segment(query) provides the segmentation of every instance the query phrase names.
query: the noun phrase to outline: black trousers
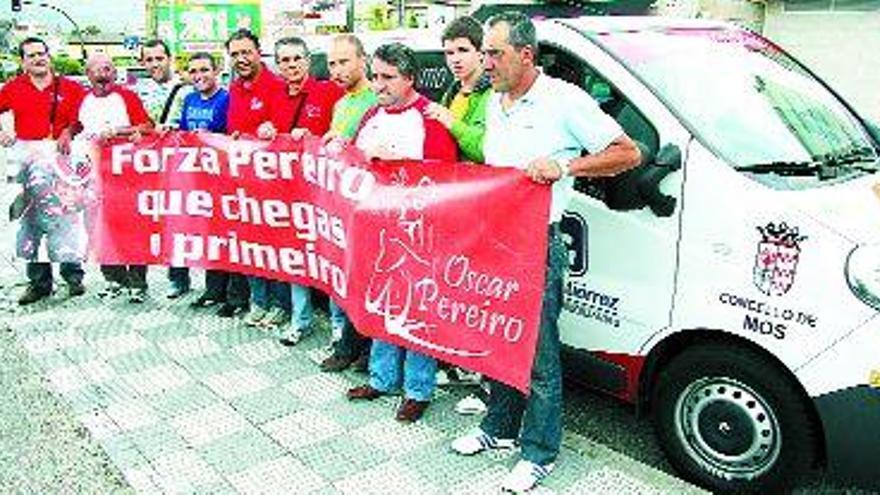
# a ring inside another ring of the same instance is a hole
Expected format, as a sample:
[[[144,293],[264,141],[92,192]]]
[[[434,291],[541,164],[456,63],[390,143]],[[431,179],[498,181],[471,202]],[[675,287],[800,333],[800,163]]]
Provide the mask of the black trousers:
[[[31,285],[38,289],[46,291],[51,291],[53,283],[52,267],[50,262],[28,262],[26,265],[26,275]],[[63,280],[70,284],[81,284],[84,277],[84,271],[81,264],[77,262],[62,262],[60,265],[60,274]]]
[[[147,265],[101,265],[100,269],[106,281],[118,283],[124,287],[136,289],[143,289],[147,288],[146,276],[147,274]]]

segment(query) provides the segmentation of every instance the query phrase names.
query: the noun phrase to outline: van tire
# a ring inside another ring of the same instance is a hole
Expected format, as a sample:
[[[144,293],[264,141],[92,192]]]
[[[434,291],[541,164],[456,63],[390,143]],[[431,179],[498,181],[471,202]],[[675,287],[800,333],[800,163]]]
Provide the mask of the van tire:
[[[759,492],[774,493],[783,491],[786,484],[812,465],[815,454],[815,431],[808,412],[804,394],[784,375],[784,371],[764,357],[745,347],[727,344],[707,344],[685,350],[659,372],[652,401],[654,426],[660,443],[673,467],[687,479],[714,492],[725,493]]]

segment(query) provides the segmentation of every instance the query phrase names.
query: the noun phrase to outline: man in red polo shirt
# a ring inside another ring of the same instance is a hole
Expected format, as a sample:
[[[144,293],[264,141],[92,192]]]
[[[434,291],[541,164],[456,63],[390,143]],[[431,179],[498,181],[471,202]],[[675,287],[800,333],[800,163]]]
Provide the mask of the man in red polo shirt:
[[[84,89],[74,81],[53,74],[48,47],[42,39],[31,37],[21,41],[18,49],[22,62],[23,74],[9,81],[0,91],[0,114],[11,111],[15,121],[15,137],[0,130],[0,145],[11,148],[19,140],[21,151],[38,145],[38,141],[47,140],[46,144],[65,154],[69,153],[72,124],[75,120],[79,101],[84,93]],[[25,192],[22,197],[28,204],[21,219],[20,241],[27,237],[26,244],[34,248],[38,247],[45,235],[51,247],[58,228],[63,222],[56,218],[47,218],[47,212],[40,211],[43,203],[38,196],[43,194],[28,190],[28,185],[34,181],[24,177],[29,173],[26,169],[20,171],[19,177],[25,184]],[[24,305],[33,303],[48,296],[52,290],[52,270],[49,262],[37,262],[36,249],[27,250],[31,253],[21,253],[28,261],[26,269],[29,285],[19,300],[19,304]],[[68,285],[68,296],[77,296],[85,292],[82,282],[84,273],[79,261],[59,259],[61,275]]]
[[[270,71],[260,60],[260,46],[258,37],[246,29],[239,29],[226,41],[226,48],[237,78],[230,84],[227,120],[227,132],[235,137],[242,134],[256,135],[259,127],[266,122],[271,122],[276,129],[285,128],[280,109],[286,102],[286,85],[283,79]],[[218,311],[219,316],[230,317],[246,312],[249,306],[248,295],[248,282],[244,276],[239,274],[230,274],[228,300]],[[258,291],[258,306],[265,303],[266,291]],[[259,278],[251,277],[249,281],[252,285],[260,286]],[[248,321],[259,319],[252,317]]]
[[[235,32],[226,43],[227,51],[232,62],[236,77],[230,85],[230,99],[227,123],[228,132],[233,135],[246,134],[256,135],[258,127],[265,122],[272,122],[275,127],[279,129],[284,127],[279,110],[286,100],[286,83],[280,77],[269,70],[261,61],[259,40],[250,30],[242,29]]]
[[[281,122],[285,123],[284,127],[276,128],[272,122],[263,123],[258,130],[259,137],[272,140],[278,132],[288,132],[295,138],[300,138],[307,134],[322,136],[329,130],[335,103],[343,96],[344,90],[334,83],[315,79],[309,75],[310,55],[306,42],[299,37],[287,37],[277,41],[275,45],[275,61],[287,85],[287,97],[284,104],[279,109]],[[251,323],[266,327],[277,327],[291,322],[290,328],[280,340],[283,345],[295,345],[301,337],[311,333],[313,318],[310,288],[294,284],[288,284],[278,281],[269,281],[265,288],[260,281],[251,285],[253,302],[258,306],[258,291],[265,291],[267,304],[265,314],[255,313],[263,319]],[[337,308],[331,308],[332,312],[342,312]]]

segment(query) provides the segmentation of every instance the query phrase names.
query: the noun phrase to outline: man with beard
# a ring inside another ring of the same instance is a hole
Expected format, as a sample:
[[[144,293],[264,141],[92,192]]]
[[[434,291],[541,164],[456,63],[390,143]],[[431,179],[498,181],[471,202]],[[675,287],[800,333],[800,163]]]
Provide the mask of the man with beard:
[[[76,119],[76,110],[85,90],[72,80],[54,74],[51,68],[51,61],[48,47],[42,39],[31,37],[22,41],[18,48],[22,63],[23,74],[9,81],[0,91],[0,114],[10,110],[15,118],[15,137],[0,130],[0,146],[9,147],[14,145],[17,139],[24,145],[31,145],[44,140],[55,141],[54,145],[48,141],[50,157],[57,152],[68,154],[70,150],[71,128]],[[25,185],[25,191],[21,196],[24,207],[19,235],[18,254],[27,260],[26,271],[29,283],[27,288],[17,302],[22,305],[32,304],[51,294],[53,282],[51,265],[47,262],[37,262],[37,249],[45,235],[50,245],[57,245],[65,233],[59,231],[69,227],[64,219],[51,216],[41,207],[48,197],[29,189],[29,170],[22,169],[18,177]],[[84,273],[79,261],[73,258],[61,260],[60,269],[61,276],[67,283],[69,297],[78,296],[86,292],[82,282]]]
[[[75,141],[79,149],[87,148],[96,140],[124,137],[136,139],[143,133],[151,130],[153,125],[139,97],[132,91],[116,84],[116,69],[108,55],[101,53],[97,53],[89,58],[86,64],[86,73],[91,85],[91,91],[83,98],[78,111],[79,133]],[[102,265],[101,270],[108,285],[98,296],[111,299],[126,292],[131,303],[143,303],[147,294],[146,265]]]

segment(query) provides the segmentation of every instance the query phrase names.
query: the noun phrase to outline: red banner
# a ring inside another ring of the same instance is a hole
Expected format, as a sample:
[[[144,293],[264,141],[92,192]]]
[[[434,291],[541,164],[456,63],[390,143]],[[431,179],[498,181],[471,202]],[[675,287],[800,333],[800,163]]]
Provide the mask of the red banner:
[[[138,143],[115,142],[101,148],[97,187],[98,203],[92,217],[93,255],[103,263],[170,265],[221,269],[298,283],[321,289],[339,303],[361,333],[411,348],[527,391],[539,322],[545,271],[549,188],[537,185],[516,170],[451,163],[406,161],[368,163],[355,148],[326,150],[317,139],[295,140],[283,135],[271,142],[243,140],[210,134],[174,133],[146,138]]]

